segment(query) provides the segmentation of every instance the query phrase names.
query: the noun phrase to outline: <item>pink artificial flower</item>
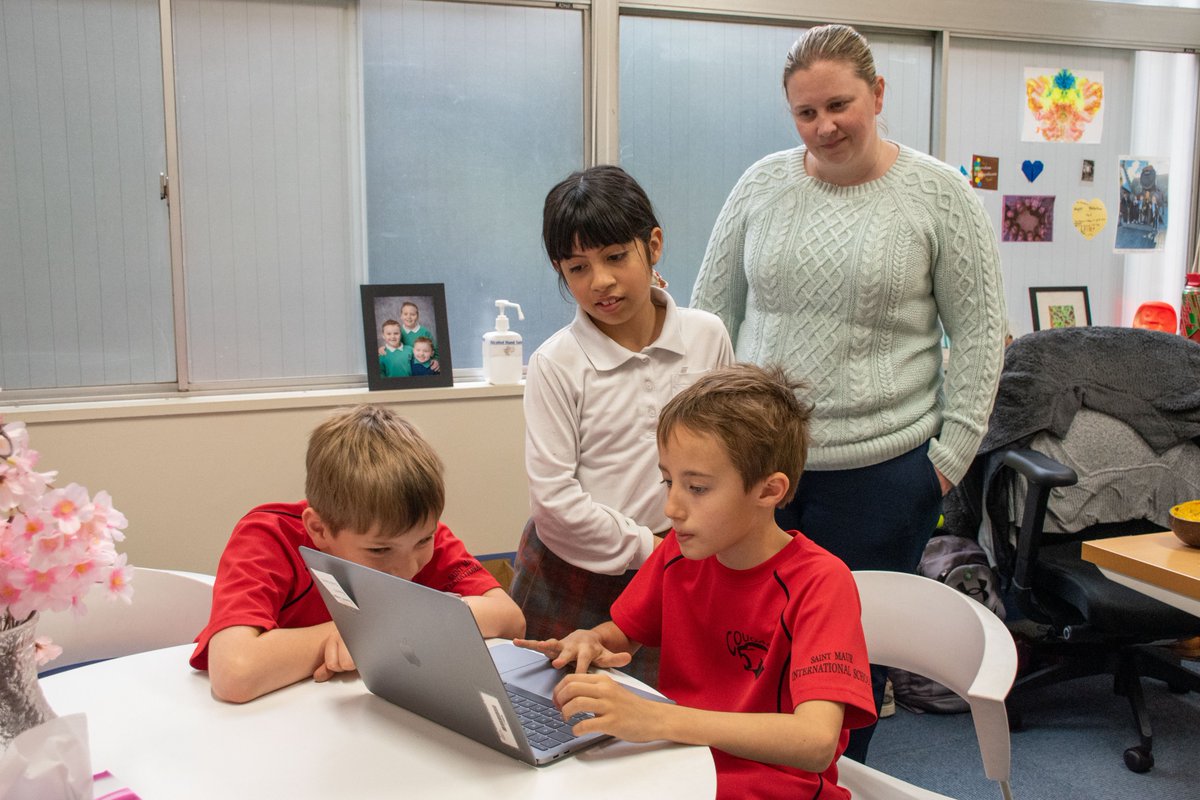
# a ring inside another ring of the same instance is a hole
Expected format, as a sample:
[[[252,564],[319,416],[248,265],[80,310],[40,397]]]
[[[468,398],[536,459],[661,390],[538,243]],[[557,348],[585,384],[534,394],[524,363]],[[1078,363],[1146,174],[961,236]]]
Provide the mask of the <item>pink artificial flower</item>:
[[[132,578],[132,569],[126,565],[127,555],[119,554],[112,566],[107,581],[109,592],[113,598],[119,597],[131,603],[133,588],[130,582]]]
[[[14,535],[13,529],[10,521],[6,519],[0,518],[0,562],[6,561],[12,556],[15,551],[13,540]]]
[[[66,543],[66,536],[58,530],[52,528],[48,530],[43,530],[33,536],[33,545],[36,553],[47,557],[51,557],[62,549]]]
[[[35,663],[40,667],[51,661],[61,655],[63,651],[62,647],[54,644],[50,638],[45,636],[39,636],[35,638]]]
[[[66,534],[74,534],[91,519],[93,508],[85,488],[77,484],[73,483],[62,489],[54,489],[43,497],[43,506],[49,509],[50,514],[56,522],[59,530]]]
[[[97,492],[92,501],[94,524],[108,528],[109,535],[113,541],[124,541],[122,530],[127,527],[127,518],[119,511],[112,506],[111,497],[108,492],[102,490]]]
[[[44,569],[32,568],[16,571],[13,575],[13,583],[24,590],[20,601],[17,605],[17,609],[25,609],[24,617],[32,610],[65,611],[71,606],[73,590],[69,580],[69,570],[60,566],[50,566]]]
[[[37,500],[56,476],[56,472],[39,473],[34,470],[38,457],[38,452],[28,449],[28,434],[23,423],[12,423],[2,426],[12,445],[12,452],[8,457],[0,459],[0,515],[5,515],[13,509],[25,503]]]
[[[13,524],[26,543],[32,543],[45,529],[45,521],[42,517],[25,513],[19,512],[13,515]]]
[[[34,469],[39,455],[28,447],[28,432],[21,423],[4,424],[0,418],[0,425],[13,446],[0,460],[0,627],[9,628],[28,618],[34,611],[63,611],[70,609],[78,615],[86,612],[85,603],[93,586],[104,585],[107,595],[130,601],[132,572],[123,555],[118,555],[114,542],[123,540],[127,519],[113,507],[110,495],[100,491],[93,501],[86,488],[75,484],[55,489],[49,484],[57,475],[53,472],[40,473]]]
[[[19,603],[23,593],[20,588],[7,581],[0,581],[0,605],[7,608]]]
[[[94,559],[87,558],[73,564],[71,568],[72,577],[85,582],[97,582],[96,577],[98,570],[101,565]]]

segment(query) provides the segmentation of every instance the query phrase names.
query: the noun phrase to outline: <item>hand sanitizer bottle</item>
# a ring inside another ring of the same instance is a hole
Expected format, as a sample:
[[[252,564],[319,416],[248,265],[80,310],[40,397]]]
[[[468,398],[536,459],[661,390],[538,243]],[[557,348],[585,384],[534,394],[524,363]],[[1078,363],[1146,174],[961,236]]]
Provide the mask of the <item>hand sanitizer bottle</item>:
[[[509,330],[509,321],[504,311],[507,307],[515,308],[520,320],[524,319],[520,306],[505,300],[496,300],[495,304],[499,312],[495,322],[495,330],[484,333],[482,339],[482,359],[484,379],[491,384],[517,384],[522,380],[522,337],[519,333]]]

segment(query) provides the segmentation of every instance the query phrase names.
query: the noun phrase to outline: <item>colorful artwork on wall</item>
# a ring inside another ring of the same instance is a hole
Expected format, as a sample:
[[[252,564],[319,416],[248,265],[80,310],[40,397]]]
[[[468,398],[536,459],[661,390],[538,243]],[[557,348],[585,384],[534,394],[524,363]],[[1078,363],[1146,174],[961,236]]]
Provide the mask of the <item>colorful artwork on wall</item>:
[[[1003,200],[1003,208],[1001,218],[1001,240],[1005,242],[1021,242],[1040,243],[1053,241],[1054,215],[1055,196],[1038,196],[1004,195]]]
[[[1082,236],[1089,241],[1095,237],[1107,224],[1107,209],[1101,198],[1095,198],[1091,200],[1077,200],[1072,207],[1072,223]]]
[[[999,157],[983,156],[976,154],[972,157],[971,184],[976,188],[995,191],[998,187]]]
[[[1093,144],[1101,142],[1104,106],[1103,72],[1061,68],[1027,67],[1024,71],[1026,103],[1022,128],[1022,141],[1037,142],[1086,143]]]
[[[1087,286],[1075,286],[1071,287],[1029,287],[1033,330],[1037,331],[1056,328],[1090,326],[1091,324],[1090,305]]]

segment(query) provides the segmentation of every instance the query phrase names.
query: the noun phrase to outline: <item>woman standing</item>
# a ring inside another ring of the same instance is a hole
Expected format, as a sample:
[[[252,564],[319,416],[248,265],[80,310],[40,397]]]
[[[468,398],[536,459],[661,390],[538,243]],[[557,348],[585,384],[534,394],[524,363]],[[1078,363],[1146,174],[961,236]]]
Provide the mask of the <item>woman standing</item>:
[[[783,88],[802,146],[765,157],[746,172],[729,195],[714,228],[692,298],[691,306],[716,312],[731,332],[738,360],[779,365],[810,384],[814,410],[809,461],[794,501],[777,514],[781,527],[799,530],[856,569],[914,570],[939,517],[942,496],[965,474],[985,430],[1002,363],[1006,319],[996,237],[982,206],[960,173],[941,162],[879,136],[875,122],[883,107],[885,85],[864,37],[846,25],[811,28],[790,48],[783,72]],[[847,755],[863,760],[869,732],[853,738]],[[950,362],[943,375],[942,328],[951,340]],[[882,671],[875,682],[882,698]]]

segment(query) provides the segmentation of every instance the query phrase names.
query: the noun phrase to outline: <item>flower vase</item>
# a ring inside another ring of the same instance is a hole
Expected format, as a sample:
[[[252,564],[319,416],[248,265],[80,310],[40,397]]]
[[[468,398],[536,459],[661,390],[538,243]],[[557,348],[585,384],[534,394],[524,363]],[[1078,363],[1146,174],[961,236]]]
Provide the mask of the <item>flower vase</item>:
[[[38,616],[35,612],[30,618],[15,627],[0,630],[0,753],[4,752],[18,735],[56,716],[47,703],[38,681],[35,647],[36,626]]]

